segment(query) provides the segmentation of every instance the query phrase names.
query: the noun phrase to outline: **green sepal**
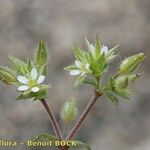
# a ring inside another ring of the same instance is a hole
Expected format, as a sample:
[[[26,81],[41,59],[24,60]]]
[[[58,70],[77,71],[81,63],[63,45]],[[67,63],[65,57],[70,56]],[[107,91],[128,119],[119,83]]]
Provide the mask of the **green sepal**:
[[[99,40],[98,35],[96,39],[95,49],[95,53],[97,58],[99,58],[101,54],[101,44]]]
[[[38,46],[38,48],[36,52],[35,53],[35,59],[34,57],[35,61],[35,64],[40,68],[46,65],[48,60],[48,52],[47,43],[45,41],[41,41]]]
[[[85,62],[86,61],[85,57],[86,53],[82,50],[79,48],[74,48],[73,51],[74,55],[76,59],[82,61],[80,62]]]
[[[74,87],[79,87],[79,85],[81,85],[85,79],[85,76],[80,76],[75,80]]]
[[[64,70],[78,70],[81,69],[76,66],[67,66],[69,67],[65,67]]]
[[[99,77],[107,71],[107,66],[108,66],[106,61],[105,56],[103,53],[98,59],[93,60],[93,61],[90,65],[90,69],[91,69],[93,74],[95,77]]]
[[[22,93],[18,98],[17,96],[16,100],[24,100],[32,98],[34,98],[34,100],[40,100],[44,98],[47,98],[46,91],[47,90],[40,90],[40,91],[36,93],[32,92],[28,93]]]
[[[40,90],[35,97],[35,100],[40,100],[48,97],[47,96],[46,90],[42,89],[44,90]]]
[[[24,100],[28,99],[33,98],[35,97],[35,93],[32,92],[28,94],[22,94],[15,99],[17,100]]]
[[[108,63],[109,62],[116,57],[115,53],[117,50],[119,46],[120,45],[117,45],[115,46],[111,49],[110,49],[106,55],[106,59]]]
[[[116,87],[115,89],[115,93],[121,97],[126,99],[130,99],[131,92],[130,91],[132,90],[125,88],[126,89],[121,89]]]
[[[18,73],[26,75],[28,72],[28,65],[26,63],[19,59],[15,57],[10,55],[8,58],[9,58],[10,62],[13,66],[14,68],[17,72]]]
[[[44,65],[43,66],[42,65],[40,69],[39,67],[39,74],[41,75],[45,75],[46,76],[48,72],[47,67],[48,66]]]
[[[31,72],[32,69],[36,67],[35,66],[34,64],[31,60],[27,60],[27,68],[28,72]]]
[[[10,85],[15,83],[16,81],[16,76],[14,71],[7,67],[0,66],[0,80],[5,84],[10,84]]]
[[[123,76],[119,76],[115,81],[115,87],[120,89],[124,89],[128,87],[129,85],[129,80],[128,75],[121,75]]]

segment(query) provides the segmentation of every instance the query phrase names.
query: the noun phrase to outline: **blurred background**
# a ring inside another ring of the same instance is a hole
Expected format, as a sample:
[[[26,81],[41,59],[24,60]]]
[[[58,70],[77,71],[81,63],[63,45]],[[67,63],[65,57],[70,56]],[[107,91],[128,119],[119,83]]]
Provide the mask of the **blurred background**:
[[[140,80],[136,82],[131,100],[128,101],[121,99],[119,106],[114,105],[103,96],[97,103],[81,129],[79,135],[76,137],[82,141],[89,143],[94,150],[100,149],[105,150],[150,150],[150,60],[150,10],[150,0],[93,0],[82,0],[78,1],[72,0],[6,0],[0,0],[0,65],[8,65],[7,55],[11,54],[24,60],[27,57],[31,58],[37,46],[38,42],[42,39],[47,41],[49,49],[49,75],[46,82],[52,84],[53,88],[49,89],[49,96],[48,103],[54,111],[61,126],[63,128],[59,115],[62,104],[71,96],[75,96],[78,102],[79,111],[81,112],[90,99],[92,92],[92,87],[81,86],[77,89],[73,88],[75,78],[70,76],[68,72],[63,71],[64,67],[73,63],[72,47],[79,46],[86,50],[87,48],[84,40],[86,36],[90,42],[94,42],[97,34],[98,34],[102,42],[110,48],[116,44],[120,44],[120,48],[118,52],[121,56],[112,63],[112,68],[108,74],[112,74],[119,65],[121,59],[127,56],[143,51],[147,57],[140,68],[139,72],[144,72],[144,76]],[[52,130],[45,111],[40,102],[24,101],[14,101],[18,94],[15,87],[7,87],[0,83],[0,139],[23,141],[30,139],[41,133],[46,132],[53,134]],[[24,150],[29,149],[20,145],[16,150]],[[12,147],[7,149],[13,149]],[[5,149],[1,147],[0,149]]]

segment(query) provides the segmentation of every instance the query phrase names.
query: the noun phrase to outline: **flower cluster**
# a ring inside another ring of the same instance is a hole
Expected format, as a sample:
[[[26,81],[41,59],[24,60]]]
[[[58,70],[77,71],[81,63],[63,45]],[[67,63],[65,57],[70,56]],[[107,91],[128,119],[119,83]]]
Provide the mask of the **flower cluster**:
[[[91,44],[86,38],[86,42],[88,47],[88,51],[84,51],[79,48],[74,49],[75,61],[75,65],[69,66],[64,69],[70,71],[70,75],[79,75],[75,82],[75,86],[77,86],[81,84],[88,84],[93,85],[97,92],[103,93],[110,99],[114,102],[118,104],[118,96],[128,99],[131,92],[130,88],[129,88],[132,83],[138,79],[141,75],[141,74],[134,73],[134,71],[141,63],[144,59],[144,54],[142,53],[137,54],[127,58],[122,62],[115,76],[110,78],[109,82],[103,87],[100,83],[102,83],[100,81],[102,77],[108,70],[109,65],[110,61],[116,57],[117,55],[115,54],[118,47],[118,45],[117,45],[110,49],[106,46],[105,45],[101,45],[101,43],[97,37],[97,39],[95,45]]]
[[[23,61],[13,56],[9,56],[9,59],[14,69],[13,70],[7,67],[0,67],[0,79],[5,83],[18,86],[18,91],[22,93],[21,94],[17,99],[25,99],[32,98],[39,99],[44,98],[46,97],[46,93],[45,89],[49,87],[48,85],[43,84],[43,83],[45,79],[46,72],[47,56],[47,47],[45,42],[40,42],[37,51],[35,52],[35,56],[34,61],[29,60],[26,62]]]
[[[101,47],[101,44],[97,37],[97,40],[95,46],[92,44],[86,39],[86,45],[87,43],[88,51],[86,52],[84,51],[79,48],[75,48],[74,50],[74,54],[76,59],[75,61],[75,65],[69,66],[64,69],[70,71],[70,75],[79,75],[79,78],[76,80],[75,85],[77,85],[77,86],[82,83],[92,83],[92,84],[97,86],[98,89],[99,85],[97,80],[101,77],[99,76],[103,75],[107,70],[108,66],[108,64],[116,55],[114,54],[118,46],[118,45],[109,50],[107,46],[103,45]]]

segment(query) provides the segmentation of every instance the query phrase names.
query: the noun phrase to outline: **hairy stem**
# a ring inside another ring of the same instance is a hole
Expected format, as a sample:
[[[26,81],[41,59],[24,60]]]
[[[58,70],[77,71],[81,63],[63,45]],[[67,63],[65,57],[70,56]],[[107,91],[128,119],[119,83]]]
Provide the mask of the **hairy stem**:
[[[48,114],[53,128],[56,136],[58,139],[62,140],[62,136],[61,133],[60,128],[56,119],[53,113],[47,103],[45,99],[42,99],[41,101],[46,110]]]
[[[85,119],[91,110],[97,100],[102,94],[101,94],[94,90],[93,96],[92,97],[85,109],[81,115],[78,120],[75,124],[70,132],[67,137],[66,140],[70,140],[74,137],[81,127]]]

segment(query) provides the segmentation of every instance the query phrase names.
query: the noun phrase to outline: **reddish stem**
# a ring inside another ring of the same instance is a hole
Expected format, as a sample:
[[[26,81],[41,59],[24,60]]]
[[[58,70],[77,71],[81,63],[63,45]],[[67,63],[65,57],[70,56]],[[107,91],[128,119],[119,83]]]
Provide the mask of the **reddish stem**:
[[[97,100],[102,94],[101,94],[94,90],[94,93],[91,99],[85,109],[81,115],[78,120],[73,127],[71,131],[67,137],[66,140],[70,140],[74,137],[81,127],[85,119],[91,110]]]
[[[53,128],[56,136],[58,139],[62,140],[62,136],[61,133],[60,128],[56,119],[53,113],[49,107],[45,99],[42,99],[41,101],[46,110],[48,114]]]

